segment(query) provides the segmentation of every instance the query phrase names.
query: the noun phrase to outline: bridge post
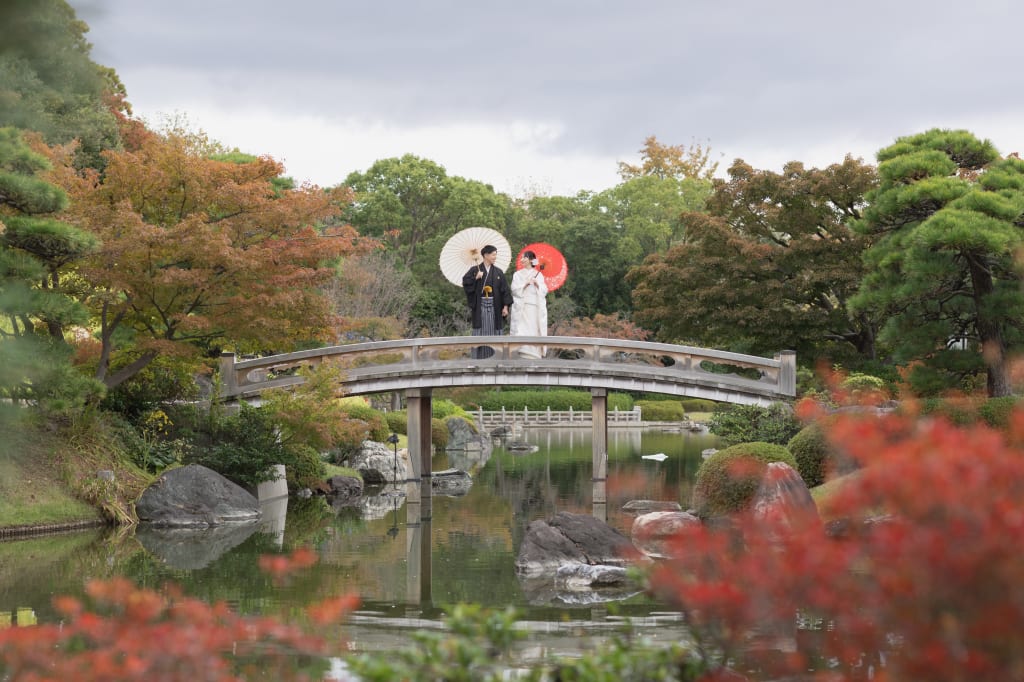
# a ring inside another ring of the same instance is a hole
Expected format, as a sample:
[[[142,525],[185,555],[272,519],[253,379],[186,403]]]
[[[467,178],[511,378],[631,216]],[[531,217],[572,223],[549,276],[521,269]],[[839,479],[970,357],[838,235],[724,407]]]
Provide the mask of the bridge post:
[[[231,396],[235,394],[238,388],[236,375],[234,369],[235,357],[235,353],[222,351],[220,357],[220,363],[219,370],[220,374],[221,392],[222,396]]]
[[[608,441],[607,422],[607,388],[591,388],[592,402],[592,438],[593,468],[592,481],[604,481],[607,476],[607,445]]]
[[[778,382],[778,388],[779,392],[785,395],[792,396],[796,396],[796,355],[795,351],[789,350],[779,352],[775,357],[780,363]]]
[[[417,478],[430,478],[432,474],[431,459],[431,417],[432,413],[431,402],[432,390],[428,388],[414,388],[406,390],[408,451],[413,471],[413,476]]]
[[[432,600],[431,592],[432,576],[431,531],[432,516],[431,505],[431,483],[428,478],[406,483],[406,554],[407,568],[406,597],[408,604],[407,615],[416,615],[422,611],[412,608],[425,604],[429,605]]]

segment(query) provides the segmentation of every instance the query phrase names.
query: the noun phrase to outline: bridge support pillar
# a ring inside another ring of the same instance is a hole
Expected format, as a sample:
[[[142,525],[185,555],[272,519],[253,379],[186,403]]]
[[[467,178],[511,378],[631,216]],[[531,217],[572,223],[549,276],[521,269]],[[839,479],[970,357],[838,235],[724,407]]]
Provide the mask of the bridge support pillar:
[[[220,373],[221,391],[222,395],[234,395],[238,389],[238,383],[236,374],[234,370],[235,358],[235,352],[221,352],[220,359]]]
[[[591,388],[592,402],[592,430],[593,474],[591,478],[595,481],[605,481],[607,476],[607,445],[608,441],[607,420],[607,389],[601,388]]]
[[[431,456],[431,437],[432,391],[428,388],[417,388],[406,390],[408,450],[414,478],[428,478],[432,477]]]

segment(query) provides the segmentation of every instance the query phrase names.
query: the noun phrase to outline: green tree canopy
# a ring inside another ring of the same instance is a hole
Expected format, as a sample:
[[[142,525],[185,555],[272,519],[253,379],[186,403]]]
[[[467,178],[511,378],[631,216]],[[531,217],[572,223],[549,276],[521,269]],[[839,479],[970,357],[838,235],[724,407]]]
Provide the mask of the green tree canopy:
[[[61,189],[43,180],[38,174],[50,168],[49,160],[32,150],[18,129],[0,127],[0,316],[0,395],[11,400],[78,402],[99,393],[97,387],[92,386],[73,370],[69,362],[70,348],[63,342],[66,325],[87,322],[87,310],[65,287],[65,276],[74,263],[97,249],[98,242],[91,234],[54,219],[51,215],[67,207],[67,196]]]
[[[93,62],[90,57],[91,46],[84,38],[89,26],[77,19],[73,9],[63,0],[5,0],[0,6],[0,108],[0,124],[39,131],[50,144],[79,140],[75,163],[80,167],[102,167],[101,150],[120,146],[117,111],[128,109],[123,99],[123,87],[114,72]]]
[[[852,316],[845,305],[857,288],[864,271],[860,259],[868,239],[849,228],[849,223],[860,216],[865,193],[875,185],[874,169],[850,157],[825,169],[806,169],[798,161],[787,164],[782,173],[759,171],[738,159],[729,170],[729,181],[716,180],[713,194],[707,202],[707,212],[689,212],[681,217],[687,237],[665,253],[649,256],[644,264],[630,271],[636,322],[656,331],[659,340],[681,341],[758,353],[792,349],[805,358],[830,355],[874,357],[875,318],[868,309]]]
[[[354,192],[354,201],[343,209],[342,217],[364,235],[381,239],[390,254],[396,258],[396,267],[407,269],[415,278],[417,301],[411,312],[408,332],[413,333],[446,334],[463,333],[465,299],[462,290],[443,278],[438,264],[440,252],[448,238],[460,230],[472,226],[486,226],[505,233],[510,205],[508,198],[495,192],[491,186],[456,176],[449,176],[443,167],[432,161],[408,154],[401,157],[378,160],[367,171],[350,173],[344,184]]]
[[[1024,321],[1024,298],[1019,257],[1024,241],[1024,161],[1015,157],[1001,158],[992,144],[966,131],[934,129],[900,139],[878,153],[880,186],[868,196],[870,205],[857,229],[876,240],[864,257],[869,270],[854,303],[856,311],[885,308],[891,315],[880,336],[893,346],[896,359],[913,364],[911,383],[925,394],[958,385],[983,370],[990,397],[1010,395],[1009,352],[1021,350]]]

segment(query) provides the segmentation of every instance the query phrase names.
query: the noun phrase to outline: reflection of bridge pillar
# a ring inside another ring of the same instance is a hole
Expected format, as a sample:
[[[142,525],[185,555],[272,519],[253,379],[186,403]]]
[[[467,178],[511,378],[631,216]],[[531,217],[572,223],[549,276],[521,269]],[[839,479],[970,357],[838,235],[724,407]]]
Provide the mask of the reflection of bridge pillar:
[[[592,497],[592,515],[597,519],[603,522],[607,523],[607,504],[606,481],[602,480],[594,480],[592,484],[593,488]]]
[[[412,605],[430,604],[432,599],[431,588],[432,559],[431,550],[431,521],[432,509],[431,482],[429,478],[416,482],[409,482],[406,486],[407,531],[406,535],[407,589],[407,604]]]
[[[605,480],[607,476],[607,445],[608,441],[607,420],[607,388],[591,388],[592,402],[592,422],[593,480]]]
[[[430,478],[432,473],[431,462],[431,388],[416,388],[406,390],[408,450],[414,478]]]

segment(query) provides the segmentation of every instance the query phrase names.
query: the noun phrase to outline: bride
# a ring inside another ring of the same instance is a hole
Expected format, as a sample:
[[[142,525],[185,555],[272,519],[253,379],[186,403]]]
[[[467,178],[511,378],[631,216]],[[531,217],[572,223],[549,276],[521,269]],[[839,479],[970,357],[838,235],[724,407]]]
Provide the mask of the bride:
[[[515,272],[510,286],[514,302],[511,313],[510,332],[512,336],[547,336],[547,319],[546,296],[548,292],[544,277],[539,268],[537,258],[533,251],[523,251],[521,259],[523,267]],[[530,346],[521,346],[518,353],[522,357],[540,359],[546,351],[544,347]]]

